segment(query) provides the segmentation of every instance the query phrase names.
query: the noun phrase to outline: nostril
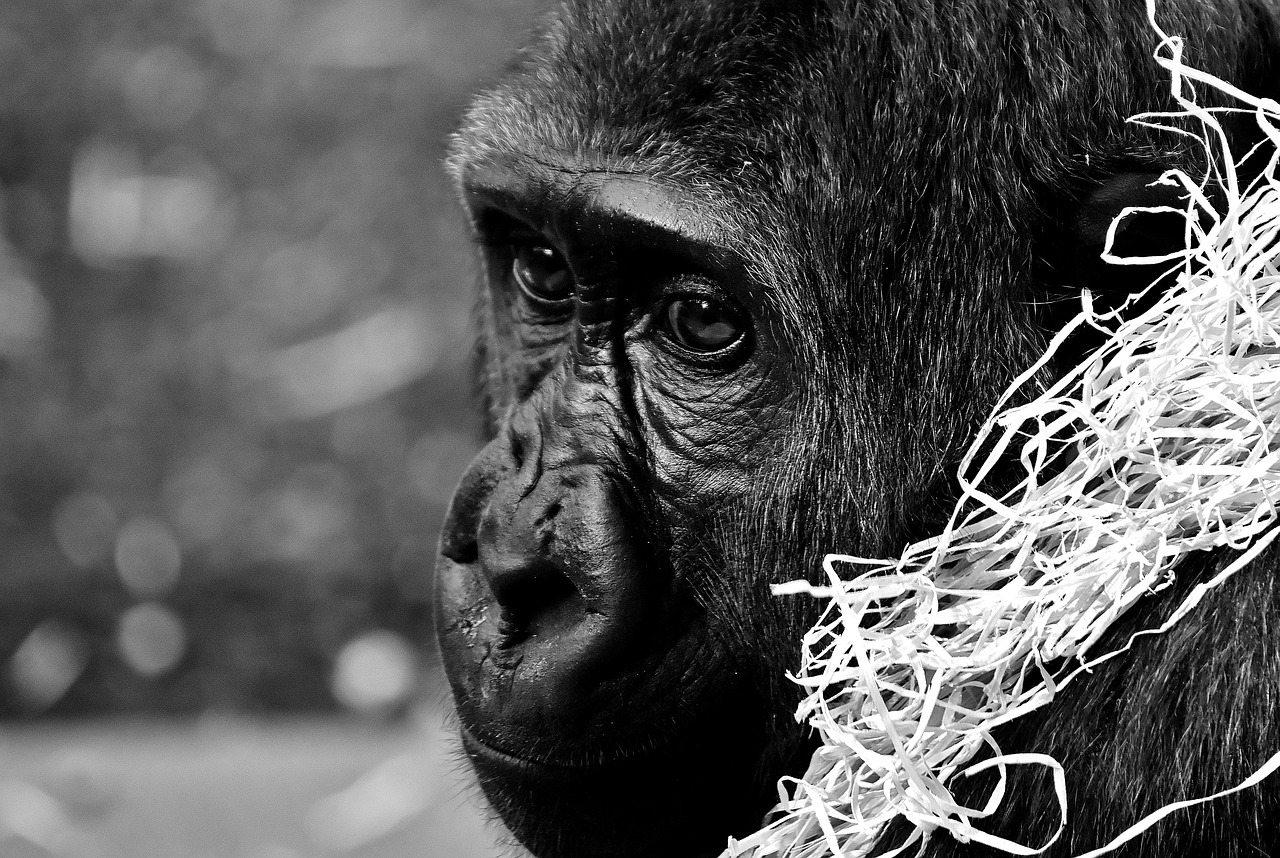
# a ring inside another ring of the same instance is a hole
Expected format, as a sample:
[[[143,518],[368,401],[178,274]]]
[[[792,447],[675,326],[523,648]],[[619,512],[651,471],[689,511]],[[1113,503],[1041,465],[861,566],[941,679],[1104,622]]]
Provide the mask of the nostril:
[[[459,532],[455,529],[446,529],[442,535],[440,549],[441,555],[458,564],[472,564],[478,559],[478,544],[474,535],[464,532]]]
[[[577,588],[566,576],[557,570],[545,567],[534,570],[525,570],[491,578],[491,585],[496,599],[501,609],[500,628],[504,646],[514,646],[537,632],[548,619],[560,613],[561,609],[577,600],[579,595]]]

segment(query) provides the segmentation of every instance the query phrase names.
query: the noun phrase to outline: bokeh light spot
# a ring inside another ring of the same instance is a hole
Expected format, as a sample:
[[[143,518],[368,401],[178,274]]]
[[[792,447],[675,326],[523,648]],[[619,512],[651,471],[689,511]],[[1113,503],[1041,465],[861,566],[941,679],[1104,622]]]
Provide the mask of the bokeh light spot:
[[[148,677],[157,677],[170,671],[179,663],[186,651],[187,641],[184,627],[180,619],[165,606],[151,601],[132,607],[121,616],[117,629],[116,643],[121,657],[135,672]]]
[[[99,141],[81,148],[72,171],[69,210],[72,245],[81,258],[93,264],[106,265],[141,257],[158,256],[186,260],[198,258],[224,241],[231,216],[208,167],[195,161],[173,176],[145,174],[133,149]]]
[[[380,630],[367,633],[348,642],[336,658],[332,681],[333,694],[342,704],[359,713],[374,715],[387,711],[406,702],[414,689],[416,673],[415,660],[411,649],[403,638],[390,631]]]
[[[180,547],[167,526],[160,521],[143,517],[131,518],[121,529],[116,539],[115,552],[116,570],[124,584],[136,597],[147,598],[161,595],[171,589],[178,580],[181,563]]]
[[[10,676],[15,692],[26,708],[37,712],[46,710],[62,698],[84,669],[88,661],[88,650],[82,636],[72,628],[57,620],[46,620],[38,625],[20,644],[10,659]]]

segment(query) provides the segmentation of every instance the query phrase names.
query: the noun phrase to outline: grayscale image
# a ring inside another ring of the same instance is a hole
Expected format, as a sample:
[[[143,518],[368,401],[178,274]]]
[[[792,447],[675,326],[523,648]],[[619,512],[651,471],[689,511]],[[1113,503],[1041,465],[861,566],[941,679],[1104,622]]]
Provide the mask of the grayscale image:
[[[0,858],[1053,858],[1280,857],[1280,380],[1280,0],[6,0],[0,17]]]

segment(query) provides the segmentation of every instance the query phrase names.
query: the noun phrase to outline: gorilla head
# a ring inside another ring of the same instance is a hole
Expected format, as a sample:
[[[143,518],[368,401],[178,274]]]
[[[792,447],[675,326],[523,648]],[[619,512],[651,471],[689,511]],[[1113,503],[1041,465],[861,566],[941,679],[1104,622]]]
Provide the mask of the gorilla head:
[[[1129,114],[1170,104],[1141,4],[1105,0],[955,3],[924,0],[563,0],[547,15],[496,86],[476,101],[456,138],[451,163],[473,223],[483,269],[477,355],[491,438],[458,487],[445,527],[438,568],[438,630],[468,753],[488,797],[511,830],[539,856],[715,855],[728,835],[752,832],[776,796],[776,777],[803,772],[813,742],[790,717],[798,696],[785,677],[818,605],[768,596],[769,583],[813,575],[827,550],[887,556],[936,527],[955,499],[954,469],[976,425],[1001,390],[1044,349],[1046,336],[1086,286],[1100,295],[1126,295],[1143,272],[1109,271],[1097,261],[1106,224],[1125,205],[1151,202],[1150,178],[1203,157],[1193,145],[1124,123]],[[1216,9],[1191,1],[1160,11],[1165,29],[1194,36],[1191,62],[1261,93],[1278,82],[1275,15],[1242,2]],[[1158,223],[1128,236],[1136,245],[1182,240]]]

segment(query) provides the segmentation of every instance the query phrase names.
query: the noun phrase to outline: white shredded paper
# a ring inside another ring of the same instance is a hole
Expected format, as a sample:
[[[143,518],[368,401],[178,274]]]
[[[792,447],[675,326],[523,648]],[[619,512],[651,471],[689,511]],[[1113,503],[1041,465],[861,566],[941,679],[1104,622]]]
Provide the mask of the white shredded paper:
[[[1129,208],[1111,225],[1105,258],[1116,264],[1169,262],[1172,271],[1152,288],[1160,292],[1151,308],[1125,319],[1093,313],[1086,292],[1081,313],[1006,393],[961,464],[962,496],[941,535],[907,547],[896,562],[829,554],[824,563],[830,586],[793,582],[773,587],[776,594],[806,594],[830,600],[823,618],[804,638],[802,666],[792,678],[809,693],[797,712],[823,740],[803,778],[783,780],[773,822],[745,840],[731,840],[724,856],[865,856],[889,822],[902,817],[914,830],[895,854],[923,846],[940,831],[1014,855],[1038,855],[1061,835],[1068,810],[1062,765],[1044,753],[1002,754],[991,731],[1044,705],[1082,672],[1128,648],[1096,655],[1089,649],[1136,600],[1171,584],[1177,562],[1189,552],[1226,548],[1242,552],[1216,576],[1198,584],[1162,626],[1138,634],[1163,632],[1185,617],[1208,592],[1256,558],[1275,536],[1280,481],[1280,106],[1182,64],[1182,41],[1159,30],[1149,1],[1149,16],[1161,40],[1155,60],[1169,72],[1179,112],[1142,114],[1131,121],[1200,139],[1209,153],[1210,175],[1196,179],[1174,170],[1159,179],[1186,192],[1186,251],[1168,258],[1115,258],[1110,251],[1121,219],[1167,208]],[[1042,765],[1052,770],[1062,821],[1049,843],[1024,845],[983,832],[981,824],[1002,802],[1008,766]],[[1252,156],[1268,163],[1261,178],[1242,188],[1216,109],[1201,107],[1194,96],[1196,85],[1215,88],[1239,102],[1232,112],[1253,114],[1266,140]],[[1114,332],[1095,354],[1026,405],[1010,406],[1016,392],[1031,382],[1072,330],[1090,323]],[[1172,803],[1140,821],[1089,856],[1110,852],[1174,811],[1253,786],[1280,766],[1280,752],[1244,782],[1219,794]],[[963,807],[951,794],[955,779],[995,768],[1000,781],[984,807]],[[983,480],[997,463],[1015,459],[1026,469],[1020,485],[999,498],[985,492]],[[1204,190],[1212,185],[1223,190],[1216,206]],[[971,762],[985,748],[992,756]]]

